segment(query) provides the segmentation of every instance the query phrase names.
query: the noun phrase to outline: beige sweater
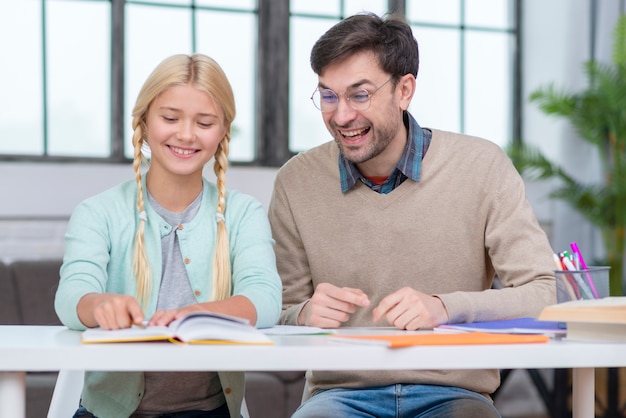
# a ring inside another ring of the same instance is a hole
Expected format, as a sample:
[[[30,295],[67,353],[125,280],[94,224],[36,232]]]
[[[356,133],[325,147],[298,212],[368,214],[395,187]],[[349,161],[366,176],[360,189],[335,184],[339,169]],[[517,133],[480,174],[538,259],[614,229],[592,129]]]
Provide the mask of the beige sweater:
[[[370,297],[371,305],[356,312],[344,326],[374,326],[371,310],[387,295],[405,286],[441,297],[447,309],[450,323],[490,320],[537,315],[543,307],[556,302],[552,249],[526,198],[523,182],[507,156],[496,144],[477,138],[434,130],[432,141],[423,162],[420,182],[408,180],[387,195],[378,194],[360,182],[346,194],[341,193],[338,166],[338,148],[332,141],[292,158],[278,173],[269,212],[276,249],[278,269],[284,284],[281,324],[294,324],[303,305],[311,296],[316,285],[323,282],[361,289]],[[468,370],[422,371],[408,370],[375,372],[316,371],[306,373],[311,393],[323,388],[376,386],[397,383],[428,383],[457,386],[488,395],[500,385],[497,370]],[[499,290],[489,289],[496,273],[506,288]]]

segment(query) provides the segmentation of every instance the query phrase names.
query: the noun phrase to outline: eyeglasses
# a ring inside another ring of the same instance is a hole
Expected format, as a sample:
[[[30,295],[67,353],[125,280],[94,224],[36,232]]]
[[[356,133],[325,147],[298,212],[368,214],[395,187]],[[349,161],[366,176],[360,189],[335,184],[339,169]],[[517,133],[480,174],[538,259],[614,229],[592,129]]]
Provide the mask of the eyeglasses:
[[[342,93],[337,93],[330,89],[316,89],[312,94],[311,99],[316,108],[322,112],[331,112],[337,109],[339,101],[339,96],[344,96],[350,105],[354,110],[363,111],[369,109],[371,102],[371,97],[390,81],[394,78],[391,77],[372,92],[365,89],[361,89]]]

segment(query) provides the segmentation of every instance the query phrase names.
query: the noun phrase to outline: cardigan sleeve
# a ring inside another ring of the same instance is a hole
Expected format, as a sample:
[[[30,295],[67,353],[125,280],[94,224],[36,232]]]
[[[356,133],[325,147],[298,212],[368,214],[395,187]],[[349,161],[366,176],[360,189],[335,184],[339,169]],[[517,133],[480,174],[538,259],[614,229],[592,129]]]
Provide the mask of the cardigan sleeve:
[[[276,241],[276,253],[278,270],[283,283],[283,308],[280,320],[280,324],[296,325],[298,316],[305,303],[309,300],[313,293],[313,283],[305,249],[300,237],[294,215],[291,211],[282,177],[288,175],[284,168],[278,171],[269,208],[269,217],[273,235]]]
[[[248,298],[253,304],[257,312],[257,319],[256,326],[260,328],[269,327],[275,325],[279,317],[282,301],[281,294],[282,288],[276,265],[276,257],[274,251],[274,244],[266,212],[260,202],[249,196],[233,192],[227,206],[227,216],[229,228],[233,287],[232,295],[242,295]]]

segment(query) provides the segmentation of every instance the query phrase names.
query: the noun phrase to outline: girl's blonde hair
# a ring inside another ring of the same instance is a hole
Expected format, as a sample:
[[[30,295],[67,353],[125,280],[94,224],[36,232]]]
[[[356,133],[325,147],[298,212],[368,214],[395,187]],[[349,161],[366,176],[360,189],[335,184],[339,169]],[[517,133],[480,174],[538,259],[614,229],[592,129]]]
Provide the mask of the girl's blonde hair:
[[[214,158],[214,169],[218,194],[216,219],[211,221],[217,222],[216,250],[214,256],[213,281],[210,300],[220,300],[229,297],[231,292],[231,280],[229,242],[224,219],[225,213],[225,174],[228,164],[229,143],[231,134],[231,124],[235,117],[235,103],[232,88],[225,74],[217,62],[203,54],[185,55],[181,54],[169,57],[160,63],[150,75],[139,92],[132,116],[134,159],[133,166],[138,189],[136,207],[139,214],[139,223],[136,231],[133,258],[133,270],[137,283],[137,298],[145,308],[150,298],[152,281],[149,262],[146,254],[144,232],[147,220],[143,193],[141,164],[147,162],[142,150],[147,136],[146,118],[149,107],[156,98],[166,90],[175,85],[190,85],[209,94],[223,110],[224,115],[225,135],[218,145]]]

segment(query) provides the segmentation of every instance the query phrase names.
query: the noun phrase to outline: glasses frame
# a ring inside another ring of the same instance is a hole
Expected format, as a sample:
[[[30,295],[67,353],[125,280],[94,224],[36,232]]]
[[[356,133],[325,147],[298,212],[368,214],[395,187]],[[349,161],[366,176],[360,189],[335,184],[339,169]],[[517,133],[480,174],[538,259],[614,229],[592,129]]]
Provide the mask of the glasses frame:
[[[352,109],[359,111],[366,111],[371,105],[371,100],[372,96],[384,87],[389,82],[395,78],[392,76],[383,83],[372,92],[364,88],[348,92],[338,93],[331,89],[321,89],[318,87],[314,90],[310,98],[314,105],[314,107],[323,113],[327,113],[335,111],[338,107],[341,95],[344,97]],[[322,92],[329,92],[335,95],[337,99],[334,108],[330,110],[322,110],[321,99],[319,101],[320,105],[316,104],[315,95],[318,94],[321,96]],[[358,95],[362,95],[367,96],[367,101],[361,103],[355,102],[351,99]]]

